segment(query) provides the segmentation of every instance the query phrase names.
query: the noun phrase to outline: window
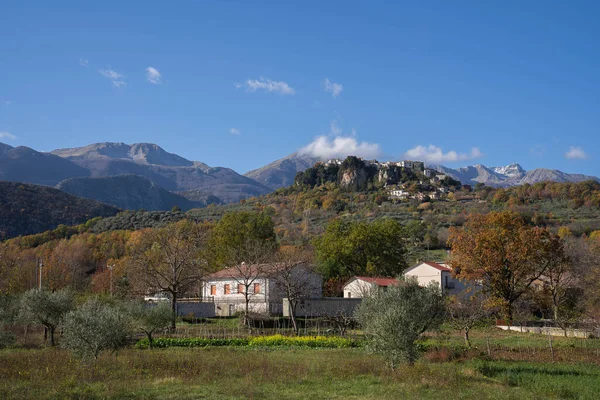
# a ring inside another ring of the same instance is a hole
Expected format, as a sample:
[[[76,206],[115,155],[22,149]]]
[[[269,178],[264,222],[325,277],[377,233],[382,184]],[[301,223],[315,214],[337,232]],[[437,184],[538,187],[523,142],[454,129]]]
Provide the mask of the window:
[[[352,292],[348,291],[347,294],[347,298],[352,298]]]
[[[224,287],[224,294],[230,294],[230,284],[225,284]]]
[[[260,284],[258,283],[254,283],[254,291],[255,295],[256,293],[260,293]]]
[[[244,285],[242,284],[238,284],[238,293],[242,294],[243,292],[244,294]]]
[[[210,294],[213,296],[217,295],[216,294],[216,285],[211,285],[210,290]]]

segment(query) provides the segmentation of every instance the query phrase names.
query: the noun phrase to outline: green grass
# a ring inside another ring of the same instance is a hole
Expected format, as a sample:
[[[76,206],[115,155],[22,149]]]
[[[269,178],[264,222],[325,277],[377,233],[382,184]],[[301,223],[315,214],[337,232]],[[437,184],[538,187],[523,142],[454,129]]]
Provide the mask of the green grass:
[[[85,364],[71,357],[67,351],[56,349],[29,350],[17,349],[0,351],[0,398],[37,398],[105,398],[242,399],[246,398],[267,399],[387,399],[408,398],[431,399],[483,399],[596,398],[600,390],[600,367],[590,364],[555,364],[473,360],[469,361],[437,363],[423,360],[413,367],[404,366],[393,372],[387,369],[380,358],[367,354],[361,349],[292,349],[288,348],[268,349],[211,347],[205,348],[171,348],[145,351],[130,349],[122,351],[117,355],[104,354],[96,363]]]
[[[470,333],[470,338],[473,346],[482,348],[487,346],[488,341],[491,346],[511,347],[518,348],[549,348],[549,340],[548,336],[544,334],[509,331],[504,331],[498,328],[492,327],[473,329]],[[556,336],[551,337],[553,347],[564,348],[577,348],[600,349],[600,339],[591,339]],[[431,343],[457,345],[462,345],[464,342],[462,332],[455,331],[445,328],[443,334],[430,335],[427,340]]]

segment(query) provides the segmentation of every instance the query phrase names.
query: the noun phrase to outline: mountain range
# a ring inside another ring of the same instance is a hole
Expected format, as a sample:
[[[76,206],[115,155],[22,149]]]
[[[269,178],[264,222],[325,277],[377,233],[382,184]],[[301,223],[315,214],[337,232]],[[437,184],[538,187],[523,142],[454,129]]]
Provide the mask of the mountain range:
[[[319,159],[308,154],[294,153],[242,175],[229,168],[209,166],[199,161],[190,161],[180,156],[166,151],[156,144],[144,143],[131,144],[104,142],[75,148],[59,149],[48,152],[40,152],[24,146],[14,147],[0,143],[0,180],[20,182],[55,187],[70,194],[95,200],[124,209],[170,210],[175,205],[185,210],[215,203],[230,203],[254,196],[261,196],[280,188],[293,184],[296,174],[314,165]],[[429,166],[465,184],[483,183],[489,186],[504,187],[544,181],[575,182],[599,178],[578,174],[568,174],[557,170],[541,169],[525,171],[518,163],[500,167],[489,167],[478,165],[454,169],[438,165]]]
[[[449,168],[439,165],[431,165],[430,167],[451,177],[459,181],[464,184],[473,184],[481,183],[493,187],[507,187],[525,184],[532,184],[545,181],[564,182],[579,182],[587,180],[594,180],[599,181],[598,177],[584,175],[582,174],[569,174],[561,171],[549,169],[537,169],[529,171],[524,170],[517,162],[506,166],[496,167],[487,167],[480,164],[454,169]]]

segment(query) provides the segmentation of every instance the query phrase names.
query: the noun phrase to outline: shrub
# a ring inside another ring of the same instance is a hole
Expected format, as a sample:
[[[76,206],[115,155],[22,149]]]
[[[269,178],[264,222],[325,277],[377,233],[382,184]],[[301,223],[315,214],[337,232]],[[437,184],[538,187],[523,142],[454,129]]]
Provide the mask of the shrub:
[[[110,350],[114,351],[126,345],[130,337],[131,327],[127,320],[127,315],[116,307],[103,303],[97,298],[92,298],[81,306],[66,315],[62,327],[64,332],[61,345],[73,351],[75,355],[85,359],[92,358],[97,359],[100,353],[105,350]]]
[[[393,370],[403,359],[412,365],[418,357],[419,349],[416,342],[426,330],[435,328],[441,324],[445,312],[443,299],[437,287],[433,285],[424,288],[419,286],[417,281],[412,279],[407,281],[401,280],[399,285],[390,287],[385,292],[377,292],[371,297],[364,298],[356,313],[358,321],[364,329],[367,340],[367,349],[373,352],[382,354],[387,360]]]

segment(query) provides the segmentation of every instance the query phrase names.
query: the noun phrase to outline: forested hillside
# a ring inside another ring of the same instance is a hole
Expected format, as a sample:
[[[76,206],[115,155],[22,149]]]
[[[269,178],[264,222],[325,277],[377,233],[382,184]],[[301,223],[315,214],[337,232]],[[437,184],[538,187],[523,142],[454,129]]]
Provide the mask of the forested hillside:
[[[120,211],[116,208],[93,200],[80,198],[49,187],[12,182],[0,182],[0,238],[9,238],[20,235],[26,235],[53,229],[60,225],[73,225],[80,224],[95,217],[107,217],[115,215]]]

